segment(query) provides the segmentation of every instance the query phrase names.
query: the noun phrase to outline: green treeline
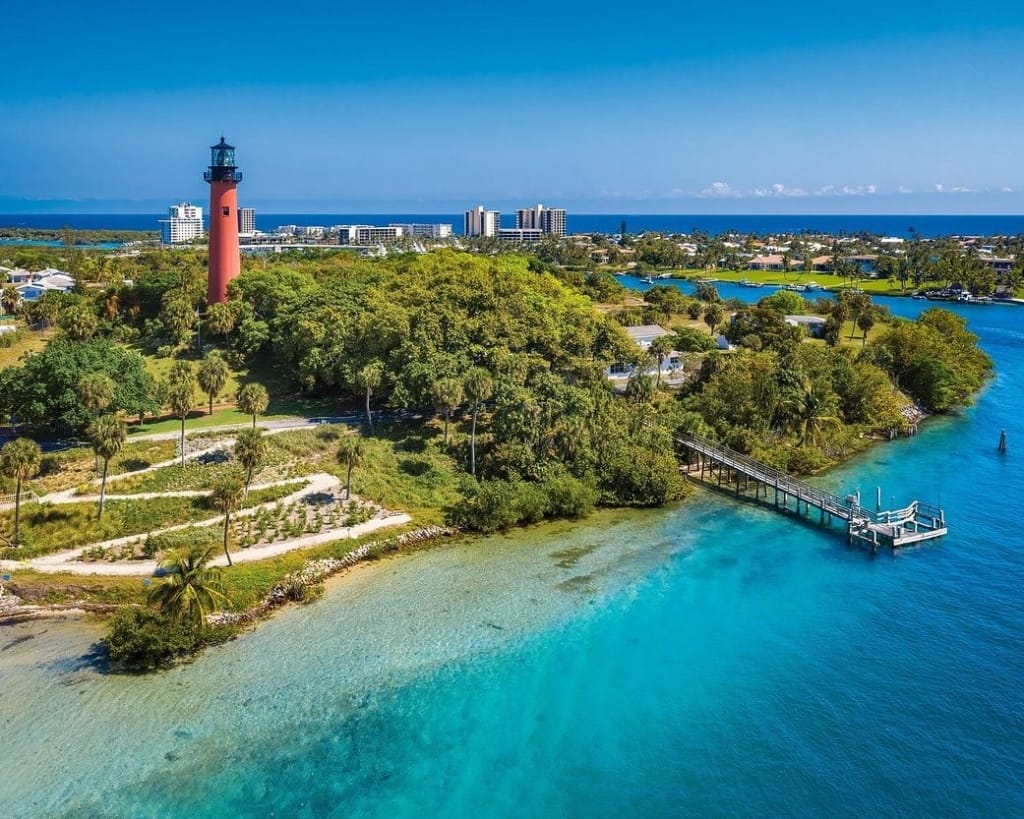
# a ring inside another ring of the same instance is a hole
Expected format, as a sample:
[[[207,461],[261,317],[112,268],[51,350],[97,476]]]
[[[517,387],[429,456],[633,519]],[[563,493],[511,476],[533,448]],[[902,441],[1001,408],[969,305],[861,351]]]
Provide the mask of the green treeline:
[[[811,472],[848,456],[872,437],[904,433],[916,420],[915,404],[937,413],[969,403],[992,367],[962,319],[942,309],[926,310],[916,322],[894,319],[856,293],[814,307],[829,312],[820,342],[810,342],[804,331],[783,318],[807,306],[796,294],[778,293],[753,306],[721,303],[714,289],[703,285],[693,299],[668,286],[651,289],[642,307],[628,307],[613,314],[595,310],[593,300],[621,301],[621,288],[608,275],[567,272],[548,261],[511,254],[488,255],[450,250],[365,260],[348,253],[313,253],[274,261],[246,258],[244,272],[230,285],[228,305],[204,306],[204,260],[201,251],[146,252],[132,260],[131,284],[100,284],[45,299],[19,311],[29,322],[58,329],[47,349],[0,373],[0,412],[28,425],[83,431],[98,409],[91,385],[103,375],[114,386],[102,409],[134,418],[173,404],[175,417],[186,417],[190,395],[176,403],[147,375],[142,354],[190,364],[213,355],[276,389],[337,400],[338,410],[363,412],[370,435],[381,411],[420,414],[432,418],[445,449],[465,473],[459,500],[447,511],[450,521],[485,532],[553,516],[582,517],[596,504],[658,505],[684,493],[674,454],[674,437],[681,432],[701,433],[796,473]],[[643,322],[675,327],[675,333],[643,352],[630,341],[621,325]],[[673,348],[683,356],[683,385],[670,388],[653,372]],[[615,394],[605,372],[616,361],[637,367],[623,394]],[[723,333],[736,349],[714,351],[713,333]]]
[[[596,311],[588,299],[518,255],[487,258],[446,251],[373,263],[340,255],[304,271],[274,268],[246,271],[230,287],[231,296],[252,309],[238,321],[238,344],[250,355],[269,354],[279,371],[289,373],[296,388],[308,392],[336,392],[378,408],[432,410],[447,419],[455,408],[476,419],[477,433],[452,445],[472,476],[465,482],[464,499],[450,514],[461,525],[488,531],[549,516],[583,516],[595,503],[655,505],[680,497],[683,490],[673,456],[671,416],[656,412],[650,403],[615,398],[604,373],[610,363],[635,357],[636,350],[617,324]]]

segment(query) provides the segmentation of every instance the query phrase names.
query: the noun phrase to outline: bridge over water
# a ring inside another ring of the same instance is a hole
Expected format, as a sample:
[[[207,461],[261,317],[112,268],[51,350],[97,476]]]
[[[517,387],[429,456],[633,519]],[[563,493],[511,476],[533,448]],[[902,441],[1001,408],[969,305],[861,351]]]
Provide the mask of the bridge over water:
[[[772,505],[780,512],[794,511],[797,515],[810,517],[816,509],[821,524],[830,523],[836,518],[846,522],[849,541],[866,544],[874,550],[883,545],[895,548],[911,545],[947,534],[944,512],[941,508],[917,501],[901,509],[872,512],[860,505],[858,495],[841,498],[724,446],[696,436],[683,435],[676,440],[682,455],[684,473],[693,480],[750,497],[760,502]]]

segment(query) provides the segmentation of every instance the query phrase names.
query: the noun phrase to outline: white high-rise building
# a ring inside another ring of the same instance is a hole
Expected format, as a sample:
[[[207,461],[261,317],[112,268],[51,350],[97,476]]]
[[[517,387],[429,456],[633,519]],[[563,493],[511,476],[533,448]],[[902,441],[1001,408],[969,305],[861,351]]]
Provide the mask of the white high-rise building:
[[[251,236],[255,233],[255,212],[253,208],[239,208],[238,212],[239,234]]]
[[[560,236],[566,236],[566,210],[545,208],[541,203],[533,208],[516,210],[516,229],[523,230],[541,230],[546,234]]]
[[[486,210],[481,204],[475,208],[465,212],[465,235],[469,237],[495,237],[500,227],[500,212],[495,210]]]
[[[163,244],[172,244],[187,243],[204,236],[202,208],[187,202],[183,202],[168,208],[168,219],[158,220],[161,227],[161,240]]]

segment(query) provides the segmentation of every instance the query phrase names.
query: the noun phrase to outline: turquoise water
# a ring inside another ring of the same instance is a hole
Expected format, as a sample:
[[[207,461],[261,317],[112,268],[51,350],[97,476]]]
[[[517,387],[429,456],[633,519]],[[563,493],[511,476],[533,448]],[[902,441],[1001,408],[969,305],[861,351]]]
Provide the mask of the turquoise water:
[[[314,606],[293,609],[186,667],[143,680],[103,675],[90,662],[95,628],[87,624],[32,624],[0,629],[0,802],[9,816],[335,816],[341,817],[588,816],[1024,816],[1024,562],[1015,504],[1024,492],[1020,461],[1024,454],[1024,313],[1008,307],[962,307],[1000,371],[973,409],[929,424],[918,437],[881,447],[822,480],[839,493],[881,485],[885,500],[942,499],[953,533],[939,544],[877,557],[847,546],[843,537],[713,493],[669,511],[603,514],[589,525],[561,525],[443,548],[375,565],[340,581]],[[1009,432],[1009,454],[995,453],[1001,428]],[[917,311],[920,302],[894,302],[894,311]]]

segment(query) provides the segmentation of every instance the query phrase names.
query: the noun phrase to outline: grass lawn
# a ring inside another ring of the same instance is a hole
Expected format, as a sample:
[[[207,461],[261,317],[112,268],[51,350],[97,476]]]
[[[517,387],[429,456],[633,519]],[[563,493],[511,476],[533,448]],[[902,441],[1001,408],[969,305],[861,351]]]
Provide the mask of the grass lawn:
[[[321,470],[320,460],[327,456],[329,466],[333,466],[338,427],[324,426],[313,430],[297,430],[266,436],[267,456],[263,464],[253,476],[253,485],[277,480],[298,478]],[[235,460],[230,457],[222,461],[210,463],[188,460],[184,467],[176,464],[135,476],[122,479],[111,485],[109,491],[124,494],[210,489],[218,478],[229,472],[240,468]],[[233,444],[225,444],[222,450],[230,456]]]
[[[337,400],[318,398],[309,398],[286,396],[271,399],[267,412],[258,417],[258,422],[268,420],[338,415],[343,411]],[[234,406],[215,408],[213,414],[209,414],[205,403],[201,410],[194,409],[186,420],[186,431],[202,429],[215,426],[252,424],[252,416],[239,412]],[[141,425],[135,421],[129,425],[129,435],[168,432],[179,432],[181,419],[164,416],[156,419],[151,418]]]
[[[98,505],[94,502],[67,504],[24,504],[21,510],[21,546],[0,548],[0,559],[26,559],[62,550],[80,547],[123,536],[142,535],[168,526],[209,519],[217,515],[206,497],[167,497],[144,500],[115,500],[107,502],[102,521],[97,519]],[[297,485],[289,484],[250,493],[242,508],[272,501],[296,491]],[[8,538],[13,531],[14,510],[7,510],[0,514],[0,531]]]
[[[691,279],[704,278],[730,282],[738,282],[744,279],[764,284],[805,284],[812,281],[824,288],[831,290],[840,290],[850,287],[861,289],[868,293],[879,295],[904,295],[907,291],[901,290],[898,283],[894,284],[886,279],[851,279],[827,273],[815,272],[791,271],[787,273],[780,271],[735,270],[715,270],[700,273],[688,272],[685,277]],[[806,291],[805,295],[813,296],[814,291]]]
[[[0,369],[17,364],[20,358],[26,353],[42,351],[48,341],[54,334],[55,330],[35,331],[23,329],[21,339],[9,347],[0,347]]]
[[[45,454],[42,460],[42,475],[27,484],[26,488],[40,495],[66,490],[79,486],[99,477],[99,473],[95,471],[95,456],[89,447],[76,447],[71,449]],[[140,441],[127,443],[119,454],[110,460],[109,474],[114,475],[140,470],[157,463],[169,460],[175,456],[176,446],[175,441]],[[6,490],[9,482],[2,482]]]
[[[397,423],[378,426],[374,436],[363,438],[363,463],[353,473],[353,492],[363,498],[374,501],[388,509],[406,511],[420,524],[438,524],[443,522],[443,508],[455,502],[458,497],[459,474],[452,456],[444,450],[440,431],[433,422],[415,425]],[[453,429],[450,452],[469,438]],[[327,470],[344,479],[344,469],[338,464]]]

